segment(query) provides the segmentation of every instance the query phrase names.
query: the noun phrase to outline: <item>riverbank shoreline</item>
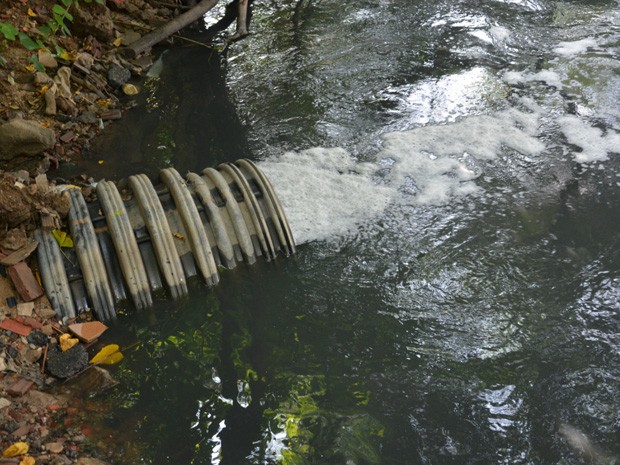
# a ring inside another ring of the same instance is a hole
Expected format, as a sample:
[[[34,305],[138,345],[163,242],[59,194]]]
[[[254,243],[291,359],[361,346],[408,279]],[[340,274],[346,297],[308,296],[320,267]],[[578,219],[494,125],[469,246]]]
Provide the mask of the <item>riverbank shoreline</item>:
[[[107,3],[68,4],[72,6],[71,34],[58,34],[46,43],[46,49],[30,50],[23,37],[41,37],[40,32],[51,20],[55,4],[49,1],[15,2],[1,0],[0,25],[12,24],[19,33],[20,40],[6,40],[0,50],[0,131],[4,129],[0,162],[0,260],[17,255],[31,244],[30,233],[35,227],[61,228],[68,212],[66,198],[57,186],[67,183],[81,188],[84,196],[94,195],[94,181],[87,172],[73,179],[57,178],[53,172],[64,164],[79,165],[89,154],[90,142],[112,122],[119,121],[134,104],[133,97],[141,91],[138,83],[152,64],[152,55],[146,54],[132,60],[123,59],[117,51],[141,37],[141,33],[166,22],[180,11],[173,6],[139,0],[120,0]],[[97,465],[111,463],[110,446],[102,443],[102,433],[98,434],[92,420],[102,409],[93,396],[113,386],[115,382],[106,370],[94,365],[83,366],[98,348],[97,341],[78,340],[68,329],[69,324],[95,320],[88,312],[68,321],[59,320],[46,296],[35,289],[41,283],[32,256],[33,249],[14,265],[1,266],[0,287],[0,450],[0,465],[31,465],[35,463]],[[76,341],[80,354],[79,371],[56,376],[49,369],[51,353],[72,354],[78,349],[59,350],[61,336]],[[21,287],[21,276],[6,270],[18,267],[35,280],[25,292]]]

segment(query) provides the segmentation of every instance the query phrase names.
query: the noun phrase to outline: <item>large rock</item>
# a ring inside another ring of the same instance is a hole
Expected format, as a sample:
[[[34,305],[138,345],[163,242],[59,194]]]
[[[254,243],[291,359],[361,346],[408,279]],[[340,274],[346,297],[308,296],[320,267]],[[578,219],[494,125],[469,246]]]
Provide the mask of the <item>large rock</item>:
[[[0,159],[5,160],[9,160],[17,156],[36,156],[44,151],[53,147],[56,141],[54,132],[50,129],[42,126],[34,121],[19,119],[15,119],[0,126]]]
[[[131,72],[127,69],[123,67],[113,63],[109,68],[107,73],[107,77],[108,83],[111,87],[115,89],[120,87],[128,81],[131,77]]]
[[[110,10],[105,5],[95,2],[91,2],[86,9],[81,7],[72,10],[73,16],[73,20],[70,27],[75,36],[86,36],[91,35],[103,42],[112,42],[115,38],[114,29],[115,25],[112,19]]]
[[[46,370],[52,375],[59,378],[68,378],[80,372],[88,366],[88,354],[83,345],[79,344],[64,352],[63,353],[57,344],[49,345],[47,360]]]

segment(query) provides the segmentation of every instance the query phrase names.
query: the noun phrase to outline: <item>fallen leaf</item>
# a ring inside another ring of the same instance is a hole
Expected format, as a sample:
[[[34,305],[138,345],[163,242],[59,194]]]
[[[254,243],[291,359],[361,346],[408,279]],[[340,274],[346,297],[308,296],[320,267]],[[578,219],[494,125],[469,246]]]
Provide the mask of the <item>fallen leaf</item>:
[[[122,44],[122,36],[117,38],[113,41],[113,45],[116,47],[120,47]]]
[[[180,233],[174,233],[173,236],[178,239],[184,241],[185,239],[185,237]]]
[[[71,335],[67,333],[60,335],[59,340],[60,346],[62,351],[64,352],[68,350],[80,342],[77,338],[71,338]]]
[[[34,457],[28,456],[24,456],[19,463],[19,465],[35,465],[36,461],[35,461]]]
[[[74,52],[69,52],[65,50],[64,50],[57,54],[58,58],[62,60],[69,61],[75,61],[77,58],[77,54]]]
[[[106,364],[111,365],[120,362],[124,358],[122,354],[119,350],[119,346],[116,344],[111,344],[104,347],[91,359],[89,363],[94,364]]]
[[[28,8],[27,14],[29,15],[27,16],[33,17],[37,17],[38,15],[30,8]]]
[[[104,163],[104,160],[98,160],[98,164],[101,165],[105,164]]]
[[[137,95],[139,92],[138,88],[134,85],[129,83],[126,83],[122,85],[122,89],[124,94],[130,96]]]
[[[23,441],[14,443],[6,449],[5,449],[3,453],[3,457],[15,457],[21,455],[23,455],[27,453],[29,449],[29,445]]]
[[[51,231],[54,237],[57,241],[60,246],[61,247],[70,248],[74,246],[74,244],[70,236],[65,232],[61,230],[55,229]]]

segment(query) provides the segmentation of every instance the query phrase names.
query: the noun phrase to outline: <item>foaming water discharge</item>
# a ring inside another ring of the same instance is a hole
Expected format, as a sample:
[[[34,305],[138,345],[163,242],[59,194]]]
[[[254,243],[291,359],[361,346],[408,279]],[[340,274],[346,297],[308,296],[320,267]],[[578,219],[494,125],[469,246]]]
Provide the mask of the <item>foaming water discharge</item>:
[[[34,235],[39,242],[38,257],[42,280],[51,303],[59,317],[72,317],[90,307],[101,321],[116,317],[115,303],[129,298],[137,309],[151,306],[153,292],[166,289],[174,299],[187,294],[187,279],[200,274],[209,287],[219,283],[218,267],[234,268],[238,262],[254,263],[259,255],[270,261],[280,253],[287,255],[295,253],[295,242],[280,203],[268,179],[255,164],[248,160],[239,160],[234,163],[225,163],[215,168],[206,168],[201,174],[189,173],[186,181],[172,168],[163,169],[160,174],[162,184],[154,186],[146,175],[130,176],[128,183],[132,194],[123,199],[114,182],[101,181],[97,186],[97,201],[87,204],[79,189],[69,189],[71,205],[69,224],[75,247],[62,250],[50,231],[39,229]]]
[[[343,148],[314,148],[298,152],[289,152],[260,161],[259,165],[272,181],[285,208],[298,244],[316,240],[327,240],[352,233],[360,226],[381,217],[386,210],[394,212],[403,206],[424,207],[449,204],[465,197],[478,197],[486,194],[481,179],[488,178],[491,169],[515,184],[529,182],[523,189],[549,189],[547,185],[533,186],[525,174],[517,171],[519,165],[534,167],[541,165],[551,168],[554,163],[571,163],[563,154],[572,153],[574,162],[589,163],[604,161],[617,149],[620,139],[616,133],[607,134],[577,116],[553,116],[531,99],[524,97],[514,102],[516,106],[484,115],[471,115],[449,123],[421,126],[411,130],[384,134],[382,147],[372,162],[361,162]],[[547,145],[546,131],[554,125],[562,134],[552,146]],[[554,153],[560,153],[563,158],[554,160]],[[562,145],[563,138],[574,145]]]
[[[546,147],[537,137],[539,113],[535,107],[520,110],[510,109],[490,115],[471,116],[454,123],[424,126],[408,131],[388,133],[383,136],[383,145],[374,162],[359,162],[343,148],[314,148],[299,152],[288,152],[260,162],[260,166],[273,182],[285,207],[298,243],[326,239],[352,232],[358,226],[382,214],[388,206],[403,205],[435,205],[448,203],[459,197],[478,194],[481,190],[475,181],[481,174],[481,163],[495,159],[507,147],[527,156],[538,156]]]

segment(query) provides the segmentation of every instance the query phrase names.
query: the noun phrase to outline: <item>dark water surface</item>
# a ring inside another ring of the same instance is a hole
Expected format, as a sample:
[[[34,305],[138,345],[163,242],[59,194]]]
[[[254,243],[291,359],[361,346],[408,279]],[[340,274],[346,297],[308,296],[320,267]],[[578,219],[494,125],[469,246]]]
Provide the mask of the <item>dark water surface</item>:
[[[221,285],[209,290],[196,280],[187,301],[160,300],[152,311],[121,316],[114,341],[131,347],[114,373],[122,385],[109,398],[117,406],[105,423],[124,441],[142,443],[141,464],[579,464],[585,462],[560,432],[578,428],[596,448],[591,463],[620,463],[620,69],[620,5],[615,1],[478,0],[424,0],[257,2],[252,36],[221,57],[197,48],[170,49],[164,56],[162,75],[145,82],[144,103],[95,146],[90,173],[115,178],[172,165],[182,173],[245,157],[257,160],[275,184],[300,244],[297,256],[223,272]]]

